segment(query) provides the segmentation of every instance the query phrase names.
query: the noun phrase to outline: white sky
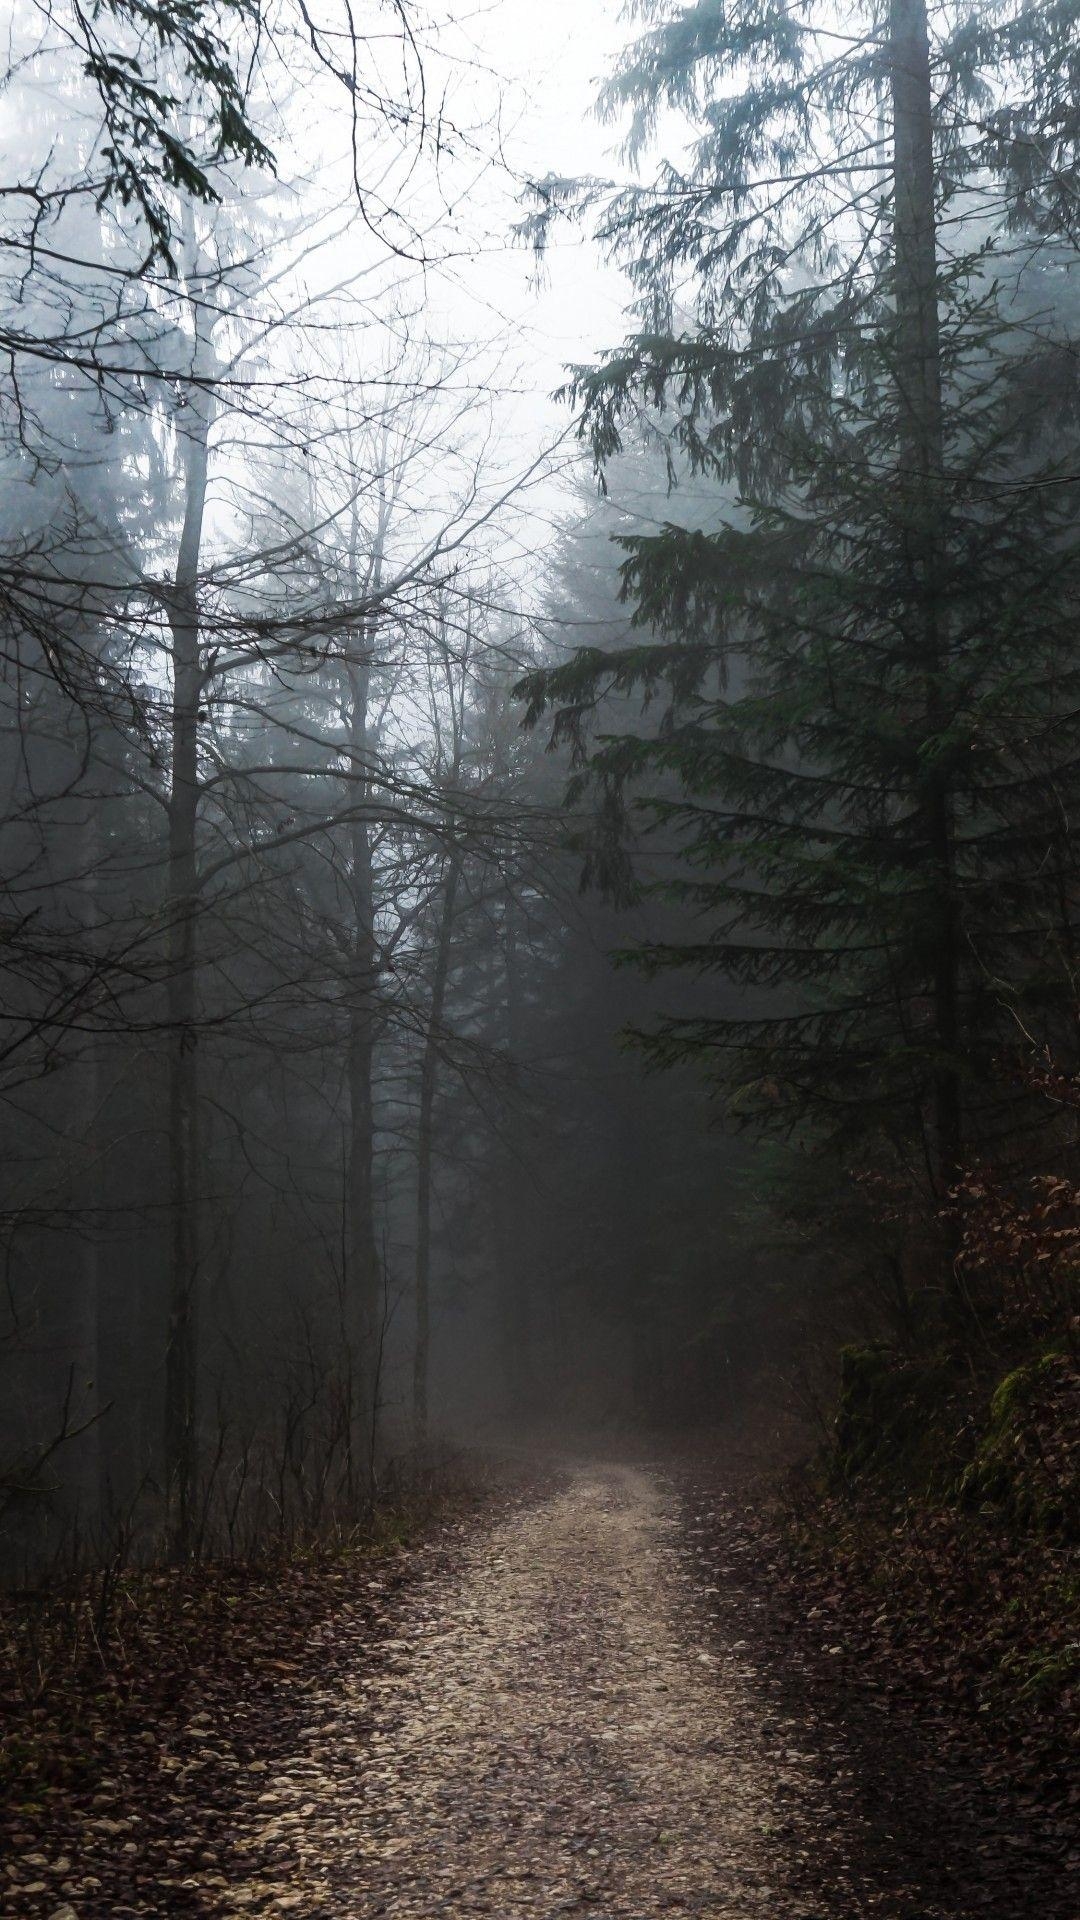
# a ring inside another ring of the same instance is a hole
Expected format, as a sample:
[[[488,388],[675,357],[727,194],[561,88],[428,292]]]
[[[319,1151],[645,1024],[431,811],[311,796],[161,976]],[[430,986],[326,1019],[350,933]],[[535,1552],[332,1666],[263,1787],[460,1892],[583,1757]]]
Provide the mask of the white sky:
[[[431,264],[399,263],[373,240],[350,197],[350,115],[341,88],[313,63],[298,93],[285,56],[269,77],[278,119],[265,130],[280,163],[280,218],[294,221],[311,201],[312,223],[300,226],[286,249],[300,247],[294,277],[282,277],[282,302],[306,291],[315,298],[308,333],[298,304],[295,353],[320,356],[327,336],[319,333],[320,299],[354,280],[358,294],[360,377],[377,378],[388,349],[384,335],[403,313],[417,315],[408,330],[440,341],[475,343],[479,351],[459,384],[491,389],[490,418],[476,405],[476,440],[486,437],[485,499],[494,500],[569,428],[570,412],[551,398],[569,362],[588,360],[626,334],[626,283],[602,261],[586,230],[559,223],[539,284],[533,255],[512,239],[511,226],[528,211],[515,186],[526,178],[618,173],[618,128],[601,127],[591,112],[596,93],[633,25],[621,19],[621,0],[459,0],[428,0],[433,13],[424,60],[430,114],[445,92],[451,120],[476,127],[474,148],[434,165],[430,149],[417,165],[413,128],[396,154],[393,131],[377,119],[360,167],[364,185],[425,232]],[[57,119],[77,124],[79,110],[60,85],[72,57],[57,27],[55,59],[32,69],[0,107],[6,178],[33,171],[55,138]],[[502,519],[499,559],[524,578],[535,578],[550,519],[561,510],[562,492],[551,481],[533,487]],[[402,62],[396,24],[381,0],[353,0],[359,31],[388,91],[400,97]],[[42,17],[33,0],[0,0],[0,43],[26,32],[35,43]],[[344,0],[316,0],[312,13],[340,33],[334,49],[341,55]],[[460,483],[450,460],[425,483],[450,496]],[[307,248],[319,233],[330,244]]]
[[[629,29],[620,25],[616,0],[496,0],[478,36],[496,70],[506,75],[507,153],[511,165],[522,173],[576,175],[610,173],[619,130],[600,126],[591,111],[596,93]],[[539,356],[534,368],[538,382],[556,380],[566,361],[590,356],[600,345],[616,343],[623,331],[621,279],[601,265],[589,240],[564,229],[552,251],[545,289],[536,292],[526,252],[516,248],[487,256],[475,273],[475,285],[491,284],[493,301],[517,324],[531,351]]]
[[[603,261],[585,229],[559,223],[540,279],[530,251],[512,239],[511,226],[529,210],[515,195],[514,178],[621,173],[616,153],[620,130],[600,125],[592,111],[596,93],[632,27],[621,19],[622,0],[494,0],[458,18],[458,32],[473,45],[487,76],[457,78],[451,111],[490,114],[498,99],[504,166],[481,169],[449,219],[441,215],[431,238],[436,258],[460,236],[461,251],[425,275],[428,323],[434,335],[502,343],[506,357],[496,381],[505,391],[498,410],[499,448],[492,464],[496,486],[509,469],[522,471],[569,425],[570,410],[551,399],[570,362],[591,360],[602,347],[617,344],[625,334],[627,289],[623,276]],[[547,486],[530,496],[533,516],[539,523],[559,509],[559,491]],[[478,133],[479,147],[489,154],[494,143],[490,126]]]

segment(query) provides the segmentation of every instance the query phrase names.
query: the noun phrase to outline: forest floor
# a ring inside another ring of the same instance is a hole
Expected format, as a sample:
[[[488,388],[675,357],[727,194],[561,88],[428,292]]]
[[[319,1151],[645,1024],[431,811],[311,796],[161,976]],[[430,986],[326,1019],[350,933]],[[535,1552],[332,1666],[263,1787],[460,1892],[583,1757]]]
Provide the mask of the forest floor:
[[[935,1756],[902,1713],[887,1723],[817,1678],[793,1618],[768,1606],[773,1566],[739,1502],[703,1499],[658,1468],[586,1461],[437,1527],[408,1551],[278,1578],[275,1588],[218,1594],[215,1630],[153,1701],[138,1683],[90,1694],[64,1738],[86,1748],[80,1765],[29,1768],[22,1798],[16,1783],[0,1911],[8,1920],[113,1920],[117,1916],[296,1914],[302,1920],[490,1915],[496,1920],[650,1920],[657,1914],[723,1920],[970,1920],[1070,1915],[1060,1861],[1033,1856],[1015,1830],[996,1835],[973,1811],[967,1778],[941,1776]]]

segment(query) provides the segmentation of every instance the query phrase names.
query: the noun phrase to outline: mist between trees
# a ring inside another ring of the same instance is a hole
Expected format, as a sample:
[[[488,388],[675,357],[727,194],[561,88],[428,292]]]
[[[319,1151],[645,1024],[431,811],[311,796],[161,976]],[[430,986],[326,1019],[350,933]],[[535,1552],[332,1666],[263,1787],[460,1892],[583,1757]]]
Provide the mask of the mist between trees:
[[[87,1559],[253,1552],[274,1541],[354,1524],[437,1416],[440,1431],[600,1398],[614,1408],[633,1372],[632,1332],[620,1332],[627,1273],[647,1276],[638,1219],[612,1229],[610,1183],[640,1190],[651,1141],[675,1165],[698,1120],[668,1132],[612,1049],[621,1014],[609,991],[609,909],[580,904],[560,767],[522,727],[511,686],[545,656],[542,571],[528,557],[516,578],[503,553],[544,448],[500,463],[494,451],[498,355],[429,334],[419,274],[440,244],[402,213],[402,182],[469,136],[425,121],[423,50],[398,26],[405,91],[384,96],[367,43],[354,48],[363,85],[345,87],[343,19],[225,9],[119,9],[92,15],[32,9],[8,73],[4,621],[5,1556],[16,1578]],[[316,179],[285,172],[320,109],[335,115],[340,144],[319,133]]]
[[[757,1418],[786,1394],[818,1413],[844,1339],[1007,1361],[1071,1341],[1074,1322],[1078,500],[1076,233],[1080,10],[1072,5],[869,5],[651,9],[600,100],[628,137],[626,179],[516,178],[499,142],[497,77],[451,19],[300,4],[33,1],[14,17],[3,101],[2,1026],[5,1429],[0,1454],[4,1561],[16,1581],[85,1562],[234,1553],[349,1527],[441,1438]],[[587,235],[624,271],[633,303],[629,338],[569,377],[577,439],[515,419],[513,343],[462,325],[431,285],[469,257],[461,226],[498,172],[523,253]]]

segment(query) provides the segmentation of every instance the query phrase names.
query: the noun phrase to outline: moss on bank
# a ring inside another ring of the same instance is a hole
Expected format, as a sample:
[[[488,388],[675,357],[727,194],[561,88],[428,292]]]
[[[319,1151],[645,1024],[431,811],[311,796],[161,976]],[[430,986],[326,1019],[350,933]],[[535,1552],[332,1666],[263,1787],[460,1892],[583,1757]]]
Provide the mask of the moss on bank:
[[[999,1376],[978,1382],[942,1353],[917,1359],[881,1345],[843,1351],[831,1478],[833,1485],[877,1487],[880,1492],[955,1505],[969,1513],[986,1512],[1014,1528],[1072,1540],[1080,1537],[1080,1370],[1068,1352],[1058,1349],[1038,1354]]]
[[[792,1513],[791,1540],[799,1563],[826,1595],[840,1594],[872,1658],[892,1657],[899,1673],[911,1672],[965,1700],[971,1712],[1005,1717],[1012,1738],[1024,1739],[1032,1715],[1063,1726],[1075,1711],[1080,1687],[1080,1587],[1074,1553],[1080,1537],[1080,1365],[1062,1345],[981,1367],[943,1350],[919,1357],[878,1344],[844,1352],[833,1447],[815,1487],[804,1482]],[[846,1636],[838,1618],[834,1631],[837,1644]]]
[[[998,1384],[990,1398],[988,1416],[972,1458],[958,1482],[958,1498],[967,1508],[992,1508],[1019,1529],[1072,1539],[1080,1538],[1080,1380],[1069,1354],[1054,1350],[1011,1370]]]

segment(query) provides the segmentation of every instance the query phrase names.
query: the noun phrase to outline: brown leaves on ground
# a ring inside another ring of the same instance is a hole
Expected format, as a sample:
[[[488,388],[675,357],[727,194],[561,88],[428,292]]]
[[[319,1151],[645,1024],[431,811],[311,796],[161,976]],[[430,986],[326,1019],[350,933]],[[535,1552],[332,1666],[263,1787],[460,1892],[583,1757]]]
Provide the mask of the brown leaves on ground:
[[[100,1655],[56,1672],[36,1705],[11,1697],[1,1910],[4,1920],[126,1920],[130,1916],[298,1916],[303,1920],[490,1915],[499,1920],[650,1920],[663,1914],[739,1920],[1071,1920],[1067,1789],[1058,1745],[1017,1746],[1019,1719],[979,1710],[980,1610],[961,1597],[955,1543],[933,1527],[916,1541],[884,1520],[873,1538],[865,1515],[791,1532],[751,1503],[700,1481],[681,1514],[667,1477],[649,1469],[582,1463],[560,1481],[498,1492],[431,1525],[408,1546],[262,1571],[147,1577],[127,1589]],[[1006,1613],[1022,1578],[995,1563]]]
[[[1076,1652],[1080,1629],[1075,1556],[1059,1539],[1019,1531],[988,1511],[877,1498],[867,1488],[841,1495],[803,1489],[796,1504],[780,1511],[774,1499],[730,1495],[717,1478],[697,1483],[687,1497],[688,1529],[709,1593],[714,1625],[725,1640],[741,1630],[759,1683],[776,1708],[816,1723],[818,1748],[848,1751],[849,1780],[837,1811],[863,1838],[858,1850],[865,1887],[879,1894],[900,1873],[922,1891],[907,1911],[917,1920],[929,1913],[1001,1920],[1074,1920],[1080,1909],[1080,1783]]]
[[[70,1906],[78,1920],[141,1914],[233,1912],[227,1872],[236,1804],[268,1789],[275,1760],[310,1687],[377,1658],[380,1638],[391,1628],[400,1592],[434,1556],[447,1551],[498,1495],[457,1494],[418,1523],[415,1545],[402,1540],[255,1569],[213,1567],[130,1576],[122,1582],[106,1621],[96,1621],[98,1589],[92,1585],[30,1603],[25,1596],[6,1599],[2,1613],[4,1718],[0,1741],[0,1910],[6,1920],[34,1920]]]
[[[464,1542],[456,1563],[411,1586],[377,1670],[313,1696],[266,1827],[237,1825],[237,1859],[251,1862],[240,1896],[257,1906],[274,1875],[286,1880],[303,1914],[364,1916],[500,1915],[529,1920],[567,1914],[643,1920],[652,1915],[771,1916],[779,1912],[786,1851],[771,1838],[771,1782],[754,1759],[746,1731],[754,1715],[734,1662],[701,1647],[687,1599],[672,1501],[654,1476],[629,1467],[582,1467],[554,1497],[515,1513],[489,1534]],[[784,1904],[793,1920],[808,1909]]]

